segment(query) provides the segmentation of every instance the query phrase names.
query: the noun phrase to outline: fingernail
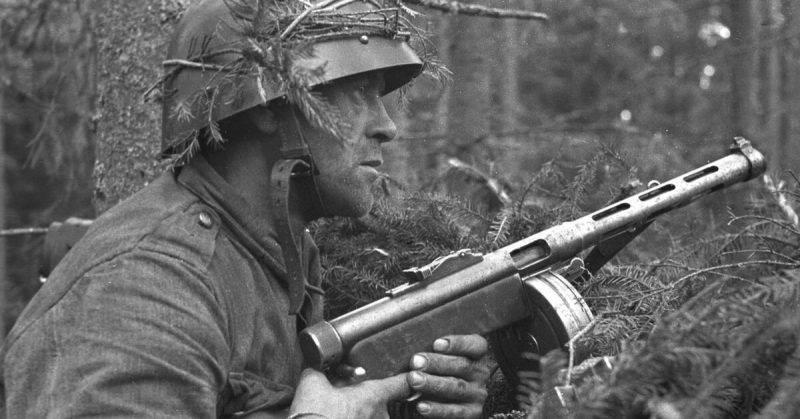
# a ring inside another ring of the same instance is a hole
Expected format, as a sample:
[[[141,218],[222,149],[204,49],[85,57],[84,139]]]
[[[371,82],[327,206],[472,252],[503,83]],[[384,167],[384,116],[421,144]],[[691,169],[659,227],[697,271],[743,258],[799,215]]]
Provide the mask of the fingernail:
[[[421,386],[424,382],[424,378],[421,373],[415,372],[411,372],[410,374],[409,372],[410,385],[413,387],[417,387]]]
[[[426,414],[430,413],[431,409],[431,405],[425,402],[421,402],[417,404],[417,411],[421,414]]]
[[[437,339],[436,341],[435,339],[433,346],[434,350],[439,352],[446,351],[449,347],[449,341],[446,339]]]
[[[419,355],[415,355],[412,357],[411,364],[411,368],[414,369],[423,369],[427,364],[427,359],[423,356]]]

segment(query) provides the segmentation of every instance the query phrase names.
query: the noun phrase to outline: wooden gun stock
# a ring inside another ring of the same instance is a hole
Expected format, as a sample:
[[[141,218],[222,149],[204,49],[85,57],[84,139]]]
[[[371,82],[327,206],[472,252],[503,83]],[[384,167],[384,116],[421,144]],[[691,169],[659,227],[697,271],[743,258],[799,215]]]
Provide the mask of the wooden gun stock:
[[[300,333],[300,343],[307,364],[320,370],[341,364],[365,368],[367,378],[382,378],[408,370],[408,361],[415,352],[430,351],[435,338],[451,334],[485,334],[521,321],[529,321],[531,325],[520,339],[527,339],[526,349],[541,353],[561,347],[592,319],[592,314],[567,278],[576,275],[575,263],[567,267],[562,266],[584,250],[647,224],[660,215],[686,205],[705,195],[761,175],[767,169],[764,157],[743,138],[737,136],[732,154],[580,218],[550,228],[490,253],[483,255],[460,251],[439,259],[426,266],[407,270],[412,281],[387,292],[386,297],[332,320],[311,325]]]

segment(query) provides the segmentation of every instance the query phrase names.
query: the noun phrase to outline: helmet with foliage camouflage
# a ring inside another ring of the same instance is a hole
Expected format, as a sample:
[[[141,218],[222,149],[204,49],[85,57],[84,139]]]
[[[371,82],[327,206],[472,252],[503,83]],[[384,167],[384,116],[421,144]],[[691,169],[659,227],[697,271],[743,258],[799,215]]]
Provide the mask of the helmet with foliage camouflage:
[[[395,0],[319,0],[314,3],[303,0],[200,0],[187,9],[178,26],[164,63],[162,152],[180,161],[189,157],[199,144],[198,131],[208,128],[211,140],[223,141],[215,125],[222,119],[277,98],[284,98],[299,108],[311,122],[334,134],[337,130],[335,118],[325,104],[311,89],[316,85],[355,74],[381,69],[386,70],[386,93],[405,85],[425,68],[436,71],[437,66],[422,54],[417,54],[408,41],[423,37],[410,21],[412,11]]]

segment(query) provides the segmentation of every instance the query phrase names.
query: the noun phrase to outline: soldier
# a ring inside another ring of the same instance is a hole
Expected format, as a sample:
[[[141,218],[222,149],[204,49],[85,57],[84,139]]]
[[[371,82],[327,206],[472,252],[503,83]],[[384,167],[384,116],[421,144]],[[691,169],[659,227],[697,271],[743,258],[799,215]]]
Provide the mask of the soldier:
[[[380,380],[331,384],[323,374],[304,368],[296,334],[304,327],[321,319],[322,297],[317,249],[304,226],[321,216],[363,216],[372,204],[371,188],[382,160],[380,145],[396,136],[396,127],[387,114],[380,97],[406,84],[432,63],[417,55],[405,40],[414,35],[403,7],[394,1],[290,1],[202,0],[185,12],[169,48],[163,92],[163,152],[174,159],[175,168],[100,217],[54,271],[7,337],[3,362],[6,417],[227,417],[354,418],[387,416],[387,403],[420,392],[417,410],[426,417],[478,417],[485,399],[487,341],[478,336],[447,336],[434,342],[434,352],[417,354],[409,361],[412,372]]]

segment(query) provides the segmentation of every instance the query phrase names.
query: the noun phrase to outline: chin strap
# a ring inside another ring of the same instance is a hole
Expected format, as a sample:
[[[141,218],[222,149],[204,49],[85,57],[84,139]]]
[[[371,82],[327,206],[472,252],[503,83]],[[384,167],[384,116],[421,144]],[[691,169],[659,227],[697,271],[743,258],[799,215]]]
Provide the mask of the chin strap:
[[[281,137],[281,159],[274,164],[271,174],[272,199],[272,213],[278,237],[278,242],[281,247],[285,266],[288,277],[288,286],[290,301],[289,314],[299,315],[304,304],[307,290],[317,293],[322,293],[317,287],[307,286],[307,281],[302,260],[302,237],[298,237],[292,229],[289,204],[291,184],[304,189],[312,189],[314,193],[312,204],[316,213],[329,215],[320,195],[319,190],[315,177],[318,173],[311,152],[303,135],[296,111],[293,106],[291,111],[295,126],[296,135],[292,135],[284,130],[279,130]]]

